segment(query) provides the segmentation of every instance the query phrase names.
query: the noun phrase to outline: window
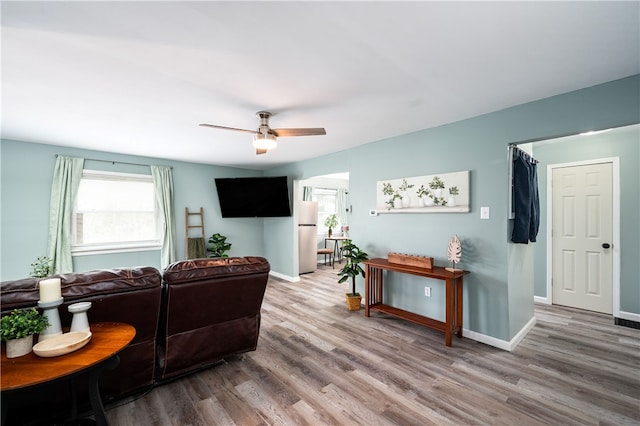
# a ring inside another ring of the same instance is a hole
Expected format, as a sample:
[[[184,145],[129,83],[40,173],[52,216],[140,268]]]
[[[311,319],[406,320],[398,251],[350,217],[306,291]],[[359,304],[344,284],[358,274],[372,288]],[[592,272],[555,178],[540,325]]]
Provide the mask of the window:
[[[328,233],[328,229],[324,224],[325,219],[331,214],[337,213],[337,190],[334,189],[313,188],[313,201],[317,201],[318,205],[318,219],[317,230],[320,235]]]
[[[73,212],[72,239],[72,252],[73,255],[160,248],[160,231],[152,175],[128,174],[85,170],[82,176]]]

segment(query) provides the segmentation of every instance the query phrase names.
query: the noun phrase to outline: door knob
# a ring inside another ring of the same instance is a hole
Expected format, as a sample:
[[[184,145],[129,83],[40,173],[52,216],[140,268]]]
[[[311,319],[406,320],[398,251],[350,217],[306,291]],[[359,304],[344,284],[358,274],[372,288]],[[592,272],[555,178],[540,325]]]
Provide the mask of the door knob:
[[[609,243],[603,243],[602,246],[602,248],[607,249],[611,247]]]

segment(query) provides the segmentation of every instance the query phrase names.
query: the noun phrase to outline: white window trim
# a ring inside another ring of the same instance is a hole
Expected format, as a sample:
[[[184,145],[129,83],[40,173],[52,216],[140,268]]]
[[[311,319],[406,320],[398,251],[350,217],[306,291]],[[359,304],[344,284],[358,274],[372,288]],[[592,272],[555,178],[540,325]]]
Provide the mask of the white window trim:
[[[133,181],[152,182],[153,178],[151,174],[147,175],[138,173],[130,173],[116,172],[85,169],[84,169],[82,174],[82,178],[102,179],[109,180],[118,180],[112,177],[125,178],[128,180]]]
[[[336,208],[337,209],[337,202],[338,188],[332,188],[314,187],[314,194],[313,192],[314,200],[317,195],[332,196],[335,198]],[[324,226],[324,222],[319,219],[316,225],[317,231],[317,235],[320,237],[328,236],[328,229]],[[337,215],[337,211],[335,212]]]
[[[148,241],[150,242],[123,243],[119,243],[116,245],[98,244],[78,246],[72,248],[72,256],[82,256],[102,254],[110,254],[132,252],[148,251],[157,250],[161,250],[162,245],[155,241]]]

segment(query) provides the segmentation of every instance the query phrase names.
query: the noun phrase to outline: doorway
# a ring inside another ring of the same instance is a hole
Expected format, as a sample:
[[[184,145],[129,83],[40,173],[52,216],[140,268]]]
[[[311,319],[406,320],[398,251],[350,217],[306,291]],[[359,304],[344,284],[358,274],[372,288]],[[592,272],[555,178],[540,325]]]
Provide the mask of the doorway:
[[[331,214],[336,214],[339,225],[338,229],[333,229],[334,233],[341,232],[343,228],[348,228],[349,222],[350,204],[348,199],[349,187],[349,172],[342,172],[316,176],[295,182],[294,201],[294,208],[298,220],[305,204],[314,203],[315,215],[313,222],[313,238],[301,238],[302,234],[299,227],[300,223],[296,223],[297,231],[293,234],[297,236],[296,242],[298,254],[298,274],[314,272],[318,264],[318,257],[317,250],[323,248],[333,246],[334,243],[327,241],[327,228],[325,224],[325,218]],[[311,248],[306,246],[312,244]]]
[[[551,296],[551,303],[608,314],[614,313],[614,301],[618,299],[619,289],[618,251],[619,231],[619,199],[618,158],[613,158],[571,163],[549,165],[547,173],[548,178],[548,215],[551,225],[548,230],[548,275],[547,294]]]

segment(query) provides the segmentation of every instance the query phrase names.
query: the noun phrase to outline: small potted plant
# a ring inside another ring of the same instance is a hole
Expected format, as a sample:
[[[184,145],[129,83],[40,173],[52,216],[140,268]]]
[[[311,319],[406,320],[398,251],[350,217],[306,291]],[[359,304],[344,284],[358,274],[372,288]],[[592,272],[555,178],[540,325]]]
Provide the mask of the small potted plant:
[[[328,229],[328,237],[331,238],[333,230],[333,229],[337,227],[338,223],[338,219],[336,214],[331,214],[325,218],[324,224]]]
[[[6,349],[8,359],[25,355],[31,352],[33,344],[33,335],[42,332],[50,325],[46,317],[35,308],[20,309],[15,309],[9,314],[0,319],[0,339],[7,342]]]
[[[345,293],[348,309],[351,311],[360,309],[361,305],[361,295],[356,292],[356,277],[359,275],[365,276],[365,272],[360,264],[368,259],[368,254],[363,251],[350,240],[345,240],[341,248],[342,255],[346,260],[345,264],[337,274],[342,278],[337,282],[342,283],[351,278],[352,282],[352,288],[351,293]]]
[[[53,261],[50,257],[46,256],[39,256],[31,265],[31,270],[30,277],[37,278],[45,278],[53,275],[54,271]]]
[[[227,253],[231,248],[232,244],[226,242],[227,237],[218,233],[214,233],[208,240],[207,254],[209,258],[227,258],[229,257]]]

